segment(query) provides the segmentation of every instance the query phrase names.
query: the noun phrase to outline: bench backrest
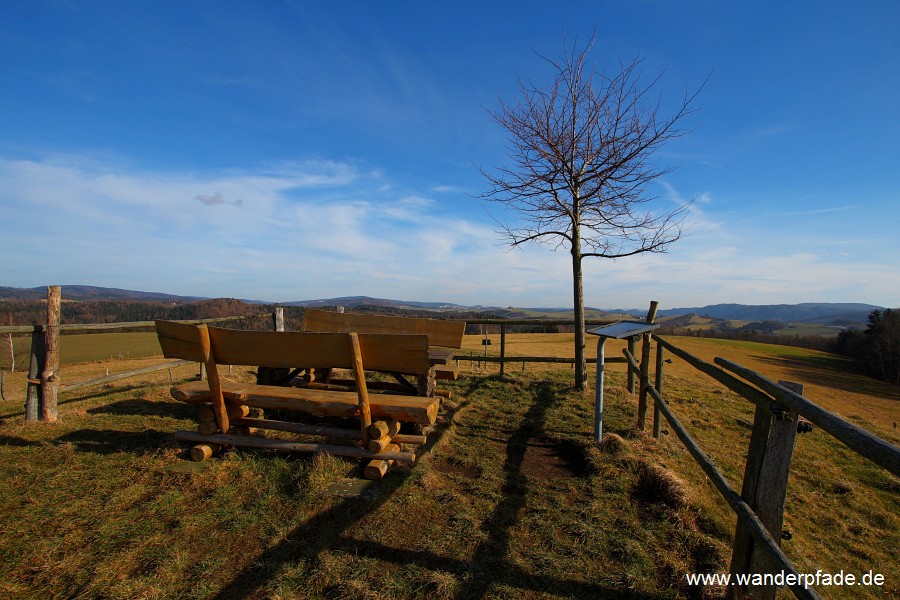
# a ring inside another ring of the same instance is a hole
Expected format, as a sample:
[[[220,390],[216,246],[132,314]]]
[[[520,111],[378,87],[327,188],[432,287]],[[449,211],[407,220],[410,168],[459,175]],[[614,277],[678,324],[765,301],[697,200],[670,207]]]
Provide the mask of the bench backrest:
[[[370,333],[426,334],[430,345],[454,348],[461,348],[466,325],[465,321],[416,318],[393,316],[362,314],[344,313],[309,308],[305,310],[302,332],[338,332],[345,333],[353,331],[361,334]]]
[[[352,368],[355,362],[346,332],[319,333],[293,332],[246,331],[208,327],[212,355],[217,364],[222,364],[296,368]],[[412,335],[360,333],[358,337],[361,358],[365,369],[413,374],[426,374],[429,370],[427,335]],[[203,358],[198,326],[168,321],[156,321],[159,342],[165,356],[201,362]]]

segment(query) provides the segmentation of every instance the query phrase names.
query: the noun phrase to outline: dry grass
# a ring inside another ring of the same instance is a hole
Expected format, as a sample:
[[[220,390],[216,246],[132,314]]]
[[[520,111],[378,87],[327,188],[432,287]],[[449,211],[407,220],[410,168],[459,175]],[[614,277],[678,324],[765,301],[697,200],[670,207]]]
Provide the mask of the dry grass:
[[[357,475],[358,463],[334,457],[292,457],[253,451],[232,451],[204,464],[189,463],[170,432],[194,426],[192,408],[169,400],[167,372],[62,396],[59,424],[26,426],[21,421],[24,379],[10,386],[13,396],[0,406],[0,594],[14,598],[77,597],[193,598],[624,597],[651,598],[708,597],[715,592],[682,588],[685,572],[726,570],[735,518],[673,435],[655,440],[633,430],[636,400],[625,390],[622,364],[608,368],[604,443],[592,445],[593,395],[569,392],[571,369],[533,365],[509,370],[510,380],[502,383],[487,370],[479,372],[463,361],[464,379],[441,383],[452,390],[459,408],[431,452],[412,467],[395,467],[372,499],[343,499],[325,493],[331,483]],[[893,570],[900,561],[900,487],[896,479],[856,456],[819,431],[798,437],[784,522],[794,537],[782,545],[801,571],[878,572],[889,577],[884,589],[838,588],[819,590],[824,598],[881,598],[900,592]],[[807,395],[879,433],[891,434],[882,419],[897,418],[896,402],[881,384],[833,369],[833,359],[803,350],[686,339],[675,342],[699,356],[721,355],[774,377],[807,382]],[[752,414],[747,403],[677,361],[666,367],[665,392],[673,409],[738,489]],[[508,338],[517,354],[571,355],[571,336],[534,336]],[[159,358],[64,366],[65,382],[143,366]],[[186,366],[175,377],[188,377],[195,370]],[[607,356],[621,353],[610,341]],[[232,378],[252,377],[236,368]],[[482,348],[474,335],[465,344]]]

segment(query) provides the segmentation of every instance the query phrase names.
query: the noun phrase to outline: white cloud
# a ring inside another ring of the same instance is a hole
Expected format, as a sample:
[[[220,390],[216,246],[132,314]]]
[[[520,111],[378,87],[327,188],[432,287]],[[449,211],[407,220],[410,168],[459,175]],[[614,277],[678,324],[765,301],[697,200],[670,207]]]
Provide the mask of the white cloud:
[[[385,174],[356,165],[328,161],[285,163],[260,168],[203,174],[140,171],[119,163],[58,158],[32,161],[0,160],[0,204],[3,208],[2,233],[8,249],[0,284],[18,286],[82,283],[187,294],[281,301],[344,295],[364,295],[473,304],[571,306],[571,257],[565,249],[555,252],[541,246],[511,250],[503,245],[493,227],[475,219],[484,215],[454,214],[424,191],[405,190]],[[590,306],[642,308],[653,298],[669,307],[726,302],[758,303],[855,300],[889,305],[897,295],[898,267],[867,260],[855,245],[853,257],[822,250],[807,237],[798,241],[772,233],[743,231],[711,214],[717,205],[711,194],[699,194],[688,216],[694,232],[671,247],[670,254],[648,254],[620,260],[585,261],[585,299]],[[668,185],[667,199],[680,203],[682,194]]]

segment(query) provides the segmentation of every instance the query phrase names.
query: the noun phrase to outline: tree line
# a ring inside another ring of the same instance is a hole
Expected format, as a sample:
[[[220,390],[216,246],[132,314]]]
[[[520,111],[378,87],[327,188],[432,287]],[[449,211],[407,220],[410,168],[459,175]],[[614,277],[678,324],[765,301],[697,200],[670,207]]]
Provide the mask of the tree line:
[[[66,324],[100,324],[163,320],[189,320],[247,316],[246,320],[230,322],[227,327],[241,329],[265,330],[273,328],[272,321],[267,318],[273,311],[275,305],[263,304],[251,304],[237,299],[221,298],[180,304],[157,302],[107,300],[63,302],[61,308],[61,323]],[[437,312],[424,309],[403,308],[378,305],[360,305],[353,307],[352,312],[384,314],[409,317],[450,319],[459,320],[508,318],[508,314],[471,310],[461,310]],[[0,308],[4,325],[28,325],[41,324],[46,321],[46,303],[39,300],[12,300],[3,302]],[[302,325],[305,308],[301,306],[283,306],[285,325],[287,330],[299,330]],[[320,306],[325,310],[335,310],[337,306]],[[466,333],[478,333],[474,330]]]
[[[894,384],[900,384],[900,313],[894,310],[887,309],[883,311],[875,310],[867,316],[867,326],[864,331],[850,330],[841,331],[834,343],[834,352],[856,359],[867,374]]]
[[[250,304],[234,299],[223,298],[183,304],[175,304],[158,302],[112,301],[107,300],[63,302],[61,306],[61,324],[96,324],[147,321],[158,319],[177,320],[205,319],[232,316],[254,316],[266,312],[267,308],[263,306]],[[25,300],[23,301],[4,301],[0,310],[5,315],[3,324],[18,325],[30,325],[46,323],[46,302],[38,300]]]

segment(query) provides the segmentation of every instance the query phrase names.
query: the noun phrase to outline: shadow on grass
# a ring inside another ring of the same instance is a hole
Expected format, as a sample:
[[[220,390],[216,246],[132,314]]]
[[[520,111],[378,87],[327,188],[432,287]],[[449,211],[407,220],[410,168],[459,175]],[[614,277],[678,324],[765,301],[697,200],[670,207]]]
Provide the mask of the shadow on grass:
[[[152,401],[139,398],[131,398],[86,410],[88,414],[95,415],[104,414],[126,416],[134,415],[168,417],[180,419],[194,419],[197,415],[197,406],[181,402],[168,402]]]
[[[834,389],[875,396],[891,400],[900,401],[900,386],[895,386],[864,374],[852,360],[836,356],[801,356],[779,357],[767,355],[754,355],[753,358],[765,363],[787,369],[791,377],[829,387]]]
[[[106,455],[125,452],[141,455],[152,453],[167,445],[171,444],[173,439],[171,432],[151,429],[131,432],[114,430],[80,429],[65,434],[55,439],[55,443],[71,443],[80,451]]]
[[[40,442],[36,442],[13,436],[0,435],[0,446],[24,447],[40,445]]]
[[[498,585],[526,591],[572,597],[652,599],[671,598],[671,594],[650,594],[526,572],[508,558],[512,529],[519,521],[519,516],[526,503],[529,479],[521,472],[529,442],[534,437],[542,435],[548,410],[560,400],[560,385],[548,382],[536,382],[534,396],[518,428],[510,430],[509,439],[495,441],[505,444],[504,480],[501,499],[482,525],[486,538],[476,549],[470,561],[433,552],[392,547],[376,541],[349,539],[348,533],[359,520],[392,500],[393,493],[407,481],[409,474],[405,473],[392,476],[381,482],[382,488],[377,499],[371,502],[349,499],[310,519],[290,532],[284,540],[258,556],[252,566],[236,574],[228,585],[214,597],[218,600],[258,596],[286,565],[298,561],[309,561],[315,564],[324,550],[338,550],[354,556],[362,556],[397,565],[410,565],[422,569],[453,573],[462,582],[454,597],[459,598],[482,598]],[[471,384],[467,392],[489,393],[490,377]]]
[[[103,387],[93,392],[69,398],[57,400],[57,405],[61,406],[78,402],[109,396],[113,394],[125,393],[146,388],[147,384],[130,385],[119,387]],[[24,405],[23,410],[3,415],[0,415],[0,419],[2,419],[25,416]]]

